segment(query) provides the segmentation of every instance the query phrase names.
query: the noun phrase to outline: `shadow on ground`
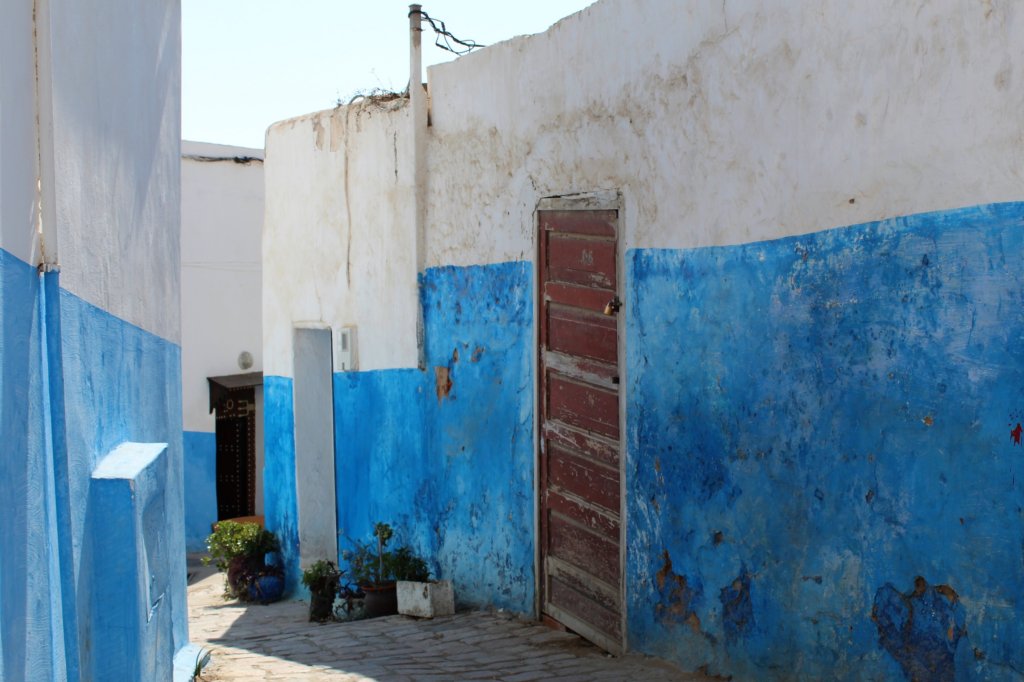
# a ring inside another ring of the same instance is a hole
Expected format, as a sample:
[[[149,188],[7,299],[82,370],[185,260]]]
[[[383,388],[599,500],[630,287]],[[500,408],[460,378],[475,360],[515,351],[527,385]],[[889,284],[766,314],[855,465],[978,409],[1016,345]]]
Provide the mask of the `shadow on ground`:
[[[306,602],[286,601],[268,605],[243,605],[222,600],[223,578],[210,569],[190,566],[189,573],[194,574],[189,586],[190,640],[214,652],[212,661],[203,674],[203,681],[308,680],[391,681],[492,680],[523,682],[530,680],[704,680],[708,678],[686,674],[667,662],[632,654],[616,659],[573,634],[560,632],[501,613],[471,611],[430,620],[396,616],[352,622],[309,623]]]

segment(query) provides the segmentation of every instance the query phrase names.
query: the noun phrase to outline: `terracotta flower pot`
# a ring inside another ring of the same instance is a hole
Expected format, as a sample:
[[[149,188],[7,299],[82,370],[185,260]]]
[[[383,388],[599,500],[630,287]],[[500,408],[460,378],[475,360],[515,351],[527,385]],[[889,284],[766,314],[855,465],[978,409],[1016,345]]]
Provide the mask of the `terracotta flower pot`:
[[[373,618],[397,614],[397,596],[395,583],[380,585],[366,585],[359,587],[365,595],[364,604],[364,609],[368,618]]]
[[[253,563],[251,558],[246,556],[236,556],[229,561],[226,578],[230,596],[244,601],[248,596],[248,576],[250,572],[250,567]]]

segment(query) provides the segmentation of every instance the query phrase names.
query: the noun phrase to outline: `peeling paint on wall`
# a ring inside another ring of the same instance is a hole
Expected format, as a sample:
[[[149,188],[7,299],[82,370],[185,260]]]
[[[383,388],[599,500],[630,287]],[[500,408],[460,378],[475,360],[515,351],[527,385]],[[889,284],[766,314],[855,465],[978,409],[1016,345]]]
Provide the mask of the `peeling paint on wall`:
[[[435,378],[435,392],[439,403],[449,396],[453,384],[451,380],[450,371],[448,367],[444,366],[438,366],[434,368]]]
[[[722,606],[722,620],[727,644],[735,643],[738,638],[750,631],[754,624],[754,616],[750,593],[751,577],[745,570],[730,584],[720,590],[719,599]]]
[[[672,561],[667,549],[663,553],[664,564],[655,576],[660,596],[659,600],[655,607],[655,612],[662,621],[673,621],[687,624],[696,631],[700,632],[700,619],[693,611],[691,607],[692,603],[701,591],[700,586],[691,587],[686,577],[673,572]]]
[[[634,250],[628,253],[627,356],[629,627],[631,645],[697,669],[748,679],[924,679],[924,667],[938,675],[1002,680],[1011,670],[1024,670],[1024,568],[1021,460],[1006,417],[1024,398],[1024,205],[1016,202],[917,215],[769,242],[691,250]],[[687,606],[701,620],[701,636],[649,608],[664,600],[681,575],[688,585],[717,585],[691,595]],[[960,594],[924,583],[909,594],[890,587],[905,575],[940,576]]]
[[[967,636],[965,611],[957,593],[947,585],[930,586],[922,576],[915,578],[913,589],[904,594],[888,582],[876,592],[871,614],[878,629],[880,644],[900,665],[909,680],[951,681],[955,679],[955,657],[959,641]]]

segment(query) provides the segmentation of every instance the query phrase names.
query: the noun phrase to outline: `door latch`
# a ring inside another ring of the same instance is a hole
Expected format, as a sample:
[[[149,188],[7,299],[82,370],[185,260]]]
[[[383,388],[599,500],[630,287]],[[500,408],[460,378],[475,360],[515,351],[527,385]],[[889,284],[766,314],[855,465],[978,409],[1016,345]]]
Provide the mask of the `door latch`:
[[[616,294],[612,300],[611,300],[605,305],[603,313],[607,316],[613,316],[617,314],[621,308],[622,304],[618,296]]]

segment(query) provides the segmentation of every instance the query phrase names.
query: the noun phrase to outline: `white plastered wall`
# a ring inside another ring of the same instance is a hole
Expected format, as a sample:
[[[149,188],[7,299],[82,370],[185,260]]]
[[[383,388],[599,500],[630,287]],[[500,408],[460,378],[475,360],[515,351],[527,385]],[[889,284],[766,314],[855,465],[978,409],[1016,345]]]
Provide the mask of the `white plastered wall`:
[[[866,3],[764,0],[605,0],[556,24],[547,33],[513,39],[428,70],[433,111],[428,160],[427,265],[484,263],[535,257],[533,211],[540,197],[601,189],[622,189],[626,206],[625,247],[690,247],[742,243],[917,212],[1023,198],[1024,187],[1024,7],[1008,2],[936,2]]]
[[[428,70],[432,125],[427,130],[425,265],[481,264],[535,258],[534,211],[543,197],[607,190],[622,192],[622,248],[651,247],[680,248],[746,243],[894,216],[1024,198],[1024,9],[1013,3],[909,2],[896,4],[765,0],[603,0],[536,35],[512,39]],[[264,339],[267,373],[291,375],[291,327],[299,321],[358,326],[359,370],[416,365],[414,335],[406,327],[415,319],[413,207],[408,109],[400,101],[366,110],[342,108],[281,122],[268,131],[267,220],[265,235]]]
[[[35,99],[35,60],[33,44],[33,8],[30,2],[5,2],[0,8],[0,247],[24,261],[35,264],[33,245],[37,222],[36,209],[36,175],[37,165]]]
[[[186,141],[182,143],[182,228],[181,241],[183,422],[185,431],[214,432],[216,418],[209,412],[209,393],[207,377],[262,370],[261,239],[264,195],[262,150]],[[253,366],[244,370],[238,363],[239,354],[247,350],[253,357]]]
[[[338,354],[339,330],[356,327],[356,362],[359,370],[417,366],[416,323],[418,299],[415,259],[415,235],[410,110],[405,99],[388,101],[369,100],[277,123],[267,131],[265,175],[267,190],[263,242],[264,373],[268,375],[292,376],[292,330],[297,326],[328,326],[334,331],[334,367],[342,366]]]
[[[90,4],[86,12],[77,0],[50,0],[54,142],[53,167],[57,180],[54,198],[62,287],[114,315],[174,343],[179,343],[180,107],[180,3],[139,3],[132,0],[109,0]],[[80,54],[83,36],[112,36],[111,40],[91,41],[87,58]],[[112,33],[109,26],[125,27]]]

